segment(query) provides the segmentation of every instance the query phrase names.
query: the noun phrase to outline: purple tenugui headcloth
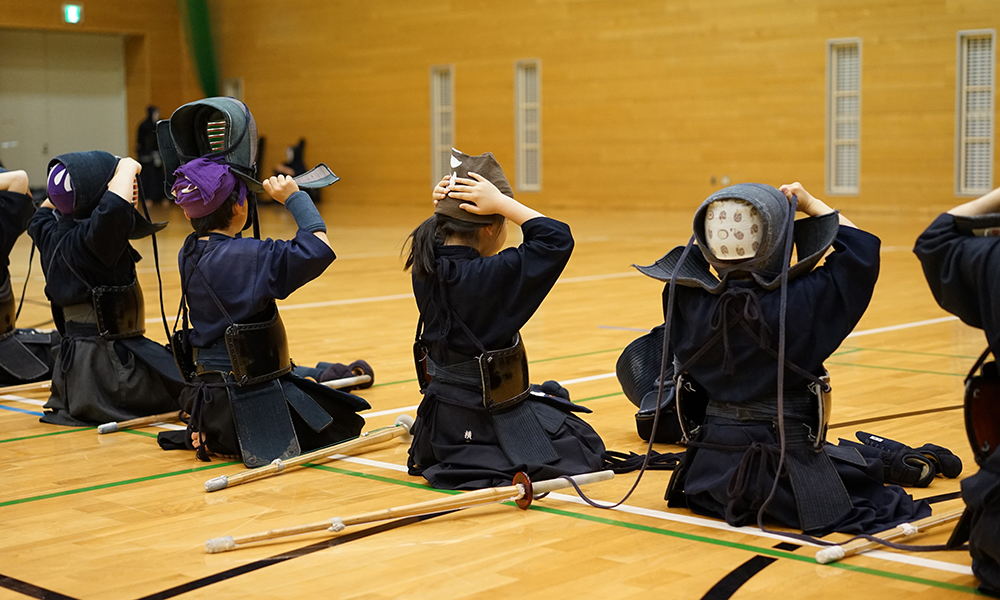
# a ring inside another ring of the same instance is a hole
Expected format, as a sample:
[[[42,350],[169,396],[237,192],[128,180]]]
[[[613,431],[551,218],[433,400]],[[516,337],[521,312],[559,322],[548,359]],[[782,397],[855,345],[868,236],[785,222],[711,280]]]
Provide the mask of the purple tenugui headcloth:
[[[189,218],[199,218],[211,214],[225,202],[234,189],[238,189],[239,205],[243,206],[247,193],[247,188],[244,182],[235,176],[227,166],[205,157],[192,160],[178,167],[174,172],[176,180],[171,190],[178,204]]]
[[[47,190],[49,198],[58,211],[63,215],[71,215],[73,211],[73,206],[75,194],[70,175],[65,165],[58,163],[50,170],[47,185]]]

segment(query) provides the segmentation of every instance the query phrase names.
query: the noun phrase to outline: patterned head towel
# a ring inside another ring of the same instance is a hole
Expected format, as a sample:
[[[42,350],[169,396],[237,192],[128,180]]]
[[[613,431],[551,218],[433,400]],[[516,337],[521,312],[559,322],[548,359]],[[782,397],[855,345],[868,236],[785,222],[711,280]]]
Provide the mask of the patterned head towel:
[[[452,183],[457,178],[466,178],[471,179],[468,172],[474,172],[485,178],[496,186],[503,195],[513,198],[513,191],[503,172],[502,168],[491,152],[476,156],[470,156],[453,148],[451,157]],[[500,221],[504,218],[499,215],[477,215],[460,208],[464,201],[448,196],[438,202],[435,214],[442,214],[463,221],[475,223],[488,224]]]
[[[174,171],[176,179],[171,190],[178,204],[189,218],[200,218],[212,213],[222,205],[234,190],[238,188],[238,203],[241,207],[246,199],[247,191],[246,184],[232,173],[229,167],[221,164],[216,160],[205,158],[198,158],[182,165]]]
[[[763,231],[761,218],[758,209],[748,202],[738,199],[722,199],[711,202],[707,208],[704,222],[706,238],[710,250],[717,259],[727,261],[741,260],[754,257],[759,249]]]

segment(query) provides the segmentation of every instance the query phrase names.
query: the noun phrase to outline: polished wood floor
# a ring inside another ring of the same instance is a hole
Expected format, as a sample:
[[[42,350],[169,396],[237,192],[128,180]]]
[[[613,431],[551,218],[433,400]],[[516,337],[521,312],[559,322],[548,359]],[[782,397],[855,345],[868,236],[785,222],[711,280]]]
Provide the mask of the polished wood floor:
[[[444,497],[405,472],[406,445],[395,441],[350,458],[209,494],[202,487],[207,478],[239,472],[241,464],[197,461],[193,453],[160,451],[154,438],[159,427],[99,436],[94,429],[61,428],[38,422],[43,392],[0,398],[0,598],[310,598],[728,598],[725,581],[737,583],[734,598],[833,598],[901,596],[934,599],[970,596],[976,584],[967,553],[908,554],[882,550],[823,567],[813,561],[814,548],[792,546],[753,528],[733,529],[724,523],[667,508],[662,498],[670,472],[648,472],[627,504],[610,511],[587,507],[568,494],[552,494],[523,512],[507,504],[475,508],[425,520],[335,534],[313,534],[215,555],[204,554],[203,541]],[[953,449],[966,463],[965,477],[975,472],[960,411],[963,376],[986,343],[982,334],[949,317],[934,304],[911,250],[913,240],[934,214],[889,214],[872,210],[850,213],[855,222],[883,237],[882,274],[872,306],[854,333],[828,362],[836,392],[832,442],[862,429],[914,445],[933,442]],[[661,321],[661,285],[634,272],[631,263],[648,264],[689,236],[691,211],[608,212],[554,211],[550,215],[571,223],[577,243],[572,260],[545,303],[523,332],[534,381],[556,379],[565,383],[575,400],[595,410],[588,419],[613,450],[645,452],[635,430],[632,408],[613,375],[616,358],[627,343]],[[398,413],[413,414],[419,398],[410,358],[417,313],[398,254],[409,231],[430,212],[429,205],[402,210],[344,206],[331,190],[323,206],[338,259],[324,275],[280,304],[297,364],[366,358],[376,369],[377,385],[362,394],[372,405],[366,429],[390,425]],[[180,213],[161,206],[155,212],[173,221],[159,239],[167,315],[175,313],[179,295],[175,255],[189,229]],[[149,337],[162,340],[150,242],[135,244],[144,257],[139,274],[147,299]],[[28,326],[48,318],[37,257],[20,326]],[[265,208],[263,234],[283,238],[292,232],[293,222],[279,206]],[[634,482],[634,473],[588,489],[594,498],[617,501]],[[21,238],[11,259],[15,288],[25,281],[29,241]],[[938,479],[928,488],[911,490],[919,498],[957,492],[959,481]],[[941,543],[944,531],[919,538],[922,543]],[[960,499],[935,503],[935,512],[952,508]]]

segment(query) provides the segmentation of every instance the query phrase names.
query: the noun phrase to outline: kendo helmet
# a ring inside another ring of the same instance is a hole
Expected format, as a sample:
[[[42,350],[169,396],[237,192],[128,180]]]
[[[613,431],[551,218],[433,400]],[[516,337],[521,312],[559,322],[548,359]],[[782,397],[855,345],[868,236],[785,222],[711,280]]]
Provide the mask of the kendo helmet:
[[[173,172],[182,165],[197,158],[221,155],[223,163],[230,167],[231,171],[246,183],[248,189],[253,192],[262,192],[263,188],[257,178],[257,161],[258,133],[254,118],[244,103],[231,97],[212,97],[185,104],[174,111],[170,118],[157,122],[157,136],[165,172],[165,192],[169,198],[174,198],[171,189],[176,178]],[[340,179],[323,163],[294,179],[300,188],[319,188],[331,185]]]
[[[693,287],[701,287],[712,293],[720,293],[725,290],[728,277],[734,270],[748,273],[763,289],[772,290],[779,287],[783,267],[787,266],[789,280],[811,271],[832,244],[839,228],[839,212],[835,212],[790,222],[794,217],[790,203],[782,192],[771,186],[754,183],[741,183],[720,190],[710,195],[696,210],[693,222],[693,233],[701,254],[691,254],[680,267],[676,279],[678,284]],[[743,235],[752,235],[757,245],[744,246],[744,255],[732,256],[737,252],[730,250],[723,254],[722,247],[735,248],[709,238],[708,231],[712,231],[714,236],[721,230],[735,234],[741,231],[739,227],[711,225],[706,228],[706,222],[718,220],[720,216],[717,211],[728,204],[732,208],[742,207],[742,215],[759,226],[756,232],[744,231]],[[670,281],[684,248],[679,246],[650,266],[633,265],[642,273],[662,281]],[[785,254],[786,239],[791,232],[799,261],[789,267],[790,257]],[[711,272],[710,266],[715,268],[719,276]]]
[[[48,164],[48,179],[47,184],[49,197],[60,213],[65,216],[80,219],[88,217],[99,203],[115,173],[119,159],[110,153],[102,151],[88,151],[68,153],[54,157]]]

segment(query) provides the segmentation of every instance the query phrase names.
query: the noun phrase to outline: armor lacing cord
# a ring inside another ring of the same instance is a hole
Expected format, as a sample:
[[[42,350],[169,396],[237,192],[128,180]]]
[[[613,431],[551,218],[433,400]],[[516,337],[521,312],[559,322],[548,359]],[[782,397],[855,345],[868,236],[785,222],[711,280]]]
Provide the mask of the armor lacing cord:
[[[663,403],[665,373],[670,362],[669,353],[669,344],[671,324],[674,304],[677,275],[681,267],[694,245],[696,236],[692,235],[680,257],[669,282],[663,343],[663,350],[655,411],[651,431],[656,433]],[[572,478],[564,476],[562,478],[568,481],[581,499],[588,504],[597,508],[612,509],[624,503],[636,489],[651,461],[653,444],[656,436],[651,434],[648,441],[646,454],[644,456],[641,468],[632,486],[622,499],[613,504],[606,504],[597,502],[589,498]]]
[[[72,364],[75,350],[75,345],[69,335],[62,337],[60,342],[59,359],[59,366],[60,372],[64,374],[68,372],[69,368]]]
[[[161,317],[167,342],[171,341],[171,336],[166,317],[163,296],[163,288],[159,262],[158,244],[155,232],[150,235],[152,244],[154,259],[154,263],[158,284],[158,295],[161,312]],[[147,205],[145,201],[145,195],[141,178],[136,177],[136,180],[139,193],[139,202],[142,203],[144,215],[147,221],[152,223],[152,219]]]
[[[602,455],[605,468],[613,471],[617,474],[628,473],[641,468],[644,463],[647,469],[654,470],[672,470],[676,468],[684,453],[659,453],[650,449],[646,455],[639,455],[633,452],[625,453],[607,450]]]
[[[723,372],[727,375],[735,374],[735,365],[730,347],[729,334],[730,328],[737,323],[741,322],[748,326],[753,323],[757,326],[759,346],[763,349],[769,345],[770,329],[764,320],[758,296],[752,290],[744,288],[728,288],[720,296],[712,315],[710,325],[713,331],[721,331],[724,351]],[[736,322],[730,324],[730,318],[736,318]],[[742,299],[743,305],[741,310],[738,304]]]
[[[771,467],[779,464],[774,459],[780,459],[780,453],[771,445],[753,442],[744,453],[736,471],[730,480],[727,491],[726,517],[727,523],[739,522],[737,515],[737,503],[748,493],[752,464],[755,458],[759,456],[758,475],[758,489],[754,491],[754,495],[750,502],[750,508],[759,503],[762,499],[760,492],[761,482],[765,481]],[[775,469],[775,479],[781,477],[782,473]]]
[[[215,383],[211,383],[199,380],[197,384],[196,396],[193,404],[187,430],[189,434],[193,432],[199,434],[199,445],[196,451],[197,458],[204,462],[211,462],[207,449],[208,441],[203,436],[203,417],[206,407],[213,402],[214,396],[210,389],[232,386],[236,383],[226,381]],[[190,443],[190,438],[185,440],[185,444]]]
[[[29,255],[28,267],[26,276],[21,295],[15,315],[15,320],[14,318],[15,326],[20,314],[25,300],[27,287],[31,277],[31,272],[36,246],[33,240],[32,243]],[[9,280],[9,274],[8,276],[8,282]]]
[[[967,544],[962,547],[949,548],[945,545],[928,545],[922,546],[899,544],[877,538],[869,534],[856,535],[848,540],[837,543],[822,540],[810,535],[773,530],[765,527],[763,520],[767,507],[776,495],[781,473],[785,469],[786,451],[786,442],[784,406],[784,369],[786,361],[786,326],[788,274],[794,235],[794,217],[797,206],[797,198],[793,195],[788,219],[783,263],[780,286],[779,330],[778,366],[777,419],[780,451],[778,465],[770,492],[757,512],[757,527],[762,531],[822,546],[842,545],[859,538],[874,542],[891,548],[915,552],[939,551],[952,549],[962,550],[967,548]]]

